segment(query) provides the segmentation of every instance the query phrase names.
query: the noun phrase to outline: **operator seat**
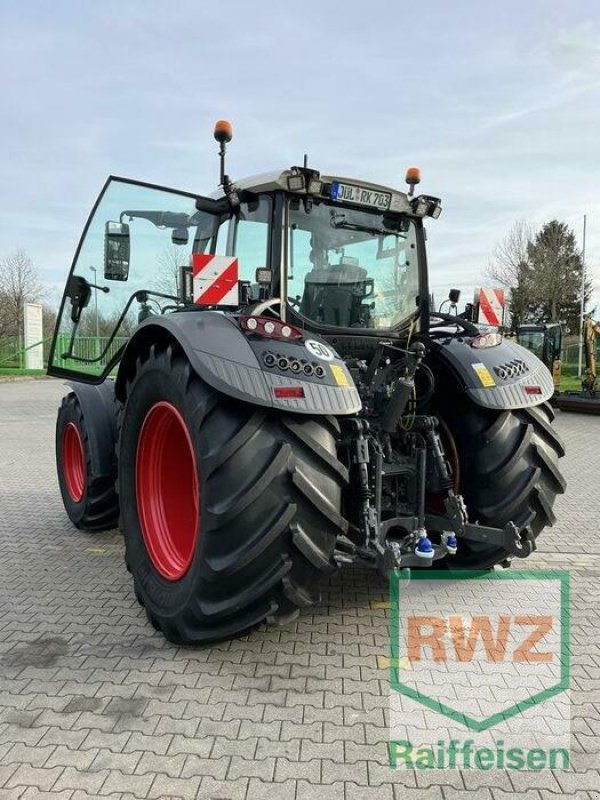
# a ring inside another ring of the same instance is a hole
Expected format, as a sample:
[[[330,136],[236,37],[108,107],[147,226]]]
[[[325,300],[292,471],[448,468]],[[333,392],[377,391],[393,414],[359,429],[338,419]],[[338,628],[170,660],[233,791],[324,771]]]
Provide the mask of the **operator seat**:
[[[367,271],[353,263],[342,261],[338,264],[312,270],[306,275],[304,291],[300,306],[300,312],[309,319],[326,324],[339,327],[351,327],[360,324],[363,311],[362,302],[368,295],[367,287],[372,284],[367,275]]]

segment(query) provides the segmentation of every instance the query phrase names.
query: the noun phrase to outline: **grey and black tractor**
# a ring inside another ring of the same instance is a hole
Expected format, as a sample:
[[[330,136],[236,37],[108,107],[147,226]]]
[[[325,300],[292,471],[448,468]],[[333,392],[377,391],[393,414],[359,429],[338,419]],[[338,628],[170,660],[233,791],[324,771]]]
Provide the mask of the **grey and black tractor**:
[[[306,164],[234,182],[225,173],[225,152],[232,126],[221,120],[214,129],[221,157],[220,190],[207,197],[112,176],[105,184],[86,224],[68,278],[51,351],[49,374],[67,379],[70,389],[58,412],[56,443],[59,486],[69,519],[84,532],[121,528],[134,589],[152,624],[174,643],[199,643],[232,636],[262,622],[288,621],[314,601],[320,577],[354,564],[369,565],[383,573],[407,569],[487,570],[530,555],[543,528],[554,523],[553,504],[566,485],[558,466],[564,448],[552,425],[552,375],[533,353],[456,315],[433,311],[428,284],[425,225],[442,213],[439,198],[415,193],[419,172],[409,168],[407,192],[352,178],[324,175]]]

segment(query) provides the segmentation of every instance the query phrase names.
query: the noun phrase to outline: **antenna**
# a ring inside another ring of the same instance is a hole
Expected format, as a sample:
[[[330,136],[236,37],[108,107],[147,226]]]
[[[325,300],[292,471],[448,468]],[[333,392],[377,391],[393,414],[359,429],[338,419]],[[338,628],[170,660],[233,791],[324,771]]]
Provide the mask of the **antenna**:
[[[220,183],[224,188],[228,185],[229,181],[228,177],[225,173],[225,164],[226,144],[232,140],[233,132],[231,123],[226,120],[218,120],[215,125],[214,132],[214,138],[220,145],[219,151],[220,161]]]
[[[239,205],[239,198],[235,189],[229,177],[225,172],[225,166],[226,144],[232,140],[233,134],[232,124],[226,120],[218,120],[215,125],[214,132],[214,138],[219,143],[220,171],[220,184],[229,200],[232,205]]]
[[[305,169],[307,169],[308,165],[308,158],[307,154],[304,154],[303,167]]]

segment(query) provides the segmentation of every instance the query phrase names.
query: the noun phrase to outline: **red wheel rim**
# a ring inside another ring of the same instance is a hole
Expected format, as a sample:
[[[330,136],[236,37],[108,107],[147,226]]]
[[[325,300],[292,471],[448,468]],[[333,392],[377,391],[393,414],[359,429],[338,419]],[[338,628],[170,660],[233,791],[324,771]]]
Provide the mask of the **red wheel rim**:
[[[199,519],[199,488],[195,455],[188,429],[179,411],[168,402],[162,401],[152,406],[145,418],[139,435],[136,458],[136,492],[138,516],[147,551],[156,570],[166,579],[173,581],[182,578],[189,568],[195,552],[198,535]]]
[[[79,428],[75,423],[69,422],[64,428],[62,434],[62,462],[64,479],[69,496],[73,502],[80,502],[85,492],[87,471],[85,453]]]

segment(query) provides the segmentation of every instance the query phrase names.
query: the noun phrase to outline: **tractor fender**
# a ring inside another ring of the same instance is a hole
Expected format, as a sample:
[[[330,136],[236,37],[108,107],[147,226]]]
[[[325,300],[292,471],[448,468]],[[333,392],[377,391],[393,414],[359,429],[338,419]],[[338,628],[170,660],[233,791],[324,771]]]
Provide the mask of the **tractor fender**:
[[[92,473],[96,475],[111,475],[114,469],[113,458],[117,432],[117,406],[115,400],[115,380],[108,379],[102,383],[97,385],[86,384],[76,381],[68,381],[68,385],[76,396],[82,411],[92,464]]]
[[[329,358],[321,361],[305,347],[304,342],[256,339],[251,343],[232,318],[218,311],[179,311],[168,315],[150,317],[142,323],[128,342],[121,359],[115,390],[120,402],[125,400],[127,382],[135,372],[137,358],[154,344],[178,343],[195,372],[209,385],[223,394],[239,400],[261,406],[276,408],[294,413],[317,415],[344,415],[357,413],[363,405],[346,365],[328,343],[311,333],[307,338],[322,345]],[[269,369],[265,366],[265,355],[270,351],[288,361],[312,360],[321,367],[319,376],[280,370],[276,367]],[[279,387],[303,387],[303,397],[277,397],[275,390]]]
[[[459,383],[468,396],[480,407],[497,410],[512,410],[536,406],[548,401],[554,395],[554,385],[551,373],[539,358],[530,351],[514,342],[504,339],[499,345],[483,348],[473,348],[470,338],[449,338],[445,340],[432,341],[430,347],[429,362],[435,374],[439,367],[446,368]]]

